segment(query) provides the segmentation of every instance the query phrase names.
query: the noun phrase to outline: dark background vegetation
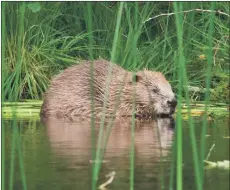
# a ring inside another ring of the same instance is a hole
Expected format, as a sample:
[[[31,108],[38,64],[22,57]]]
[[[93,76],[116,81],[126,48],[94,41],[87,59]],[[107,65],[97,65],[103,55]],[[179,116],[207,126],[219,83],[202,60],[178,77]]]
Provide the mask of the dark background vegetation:
[[[113,2],[92,2],[92,33],[88,32],[88,19],[86,2],[3,2],[2,7],[2,84],[3,100],[12,101],[16,101],[24,99],[42,99],[43,94],[48,87],[51,77],[72,64],[78,64],[81,60],[85,60],[89,59],[89,45],[88,36],[92,34],[93,40],[93,45],[92,50],[94,59],[102,58],[110,60],[119,3]],[[160,14],[174,13],[173,2],[125,2],[122,14],[121,25],[119,31],[118,42],[116,51],[115,62],[129,70],[138,70],[144,68],[152,69],[160,71],[164,73],[176,92],[178,87],[177,74],[178,66],[177,62],[178,58],[178,48],[176,28],[175,15],[162,15]],[[193,87],[198,87],[198,92],[191,92],[191,100],[204,100],[204,93],[201,92],[205,86],[205,82],[207,63],[207,53],[211,48],[213,53],[212,58],[211,97],[211,101],[218,102],[229,102],[229,2],[216,2],[215,9],[213,41],[213,46],[209,48],[208,41],[208,30],[211,12],[194,10],[183,14],[183,21],[181,22],[183,31],[183,44],[189,85]],[[201,9],[210,10],[210,2],[183,2],[183,10]],[[133,64],[127,64],[132,57],[133,38],[138,38],[136,51],[138,55],[137,63],[137,67]],[[135,16],[137,5],[138,3],[138,15]],[[160,15],[154,19],[148,19]],[[222,15],[219,11],[226,13]]]

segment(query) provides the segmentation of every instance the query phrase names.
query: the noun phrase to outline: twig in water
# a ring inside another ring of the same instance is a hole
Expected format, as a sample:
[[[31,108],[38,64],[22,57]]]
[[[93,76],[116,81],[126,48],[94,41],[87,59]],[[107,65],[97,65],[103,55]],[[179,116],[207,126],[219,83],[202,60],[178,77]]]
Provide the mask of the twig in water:
[[[211,152],[215,146],[215,142],[210,149],[208,154],[205,160],[209,160],[208,159],[210,156]]]
[[[104,187],[106,186],[112,182],[116,174],[116,173],[117,172],[113,171],[106,175],[106,178],[109,178],[105,183],[101,184],[98,188],[102,190],[103,190],[107,189]]]

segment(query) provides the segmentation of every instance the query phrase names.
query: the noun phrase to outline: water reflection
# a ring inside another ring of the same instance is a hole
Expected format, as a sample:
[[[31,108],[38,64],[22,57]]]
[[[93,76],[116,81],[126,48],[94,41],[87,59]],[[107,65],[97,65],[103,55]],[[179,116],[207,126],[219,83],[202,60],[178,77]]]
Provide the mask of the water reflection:
[[[37,120],[2,120],[4,130],[2,143],[4,148],[5,189],[9,189],[11,172],[14,172],[13,181],[13,190],[19,190],[23,189],[22,177],[19,154],[19,148],[24,161],[24,164],[27,187],[28,190],[77,189],[86,190],[91,189],[92,162],[90,164],[92,150],[91,139],[91,131],[90,122],[84,121],[75,122],[75,123],[59,121],[50,119],[46,122],[47,126],[41,125]],[[172,153],[171,148],[174,137],[173,120],[167,118],[165,119],[159,119],[155,121],[137,122],[135,130],[135,140],[134,147],[135,151],[134,160],[135,164],[134,173],[134,189],[169,189],[169,177],[171,170],[171,166],[173,155],[177,152]],[[117,172],[114,179],[107,189],[129,189],[130,169],[131,125],[131,121],[125,120],[121,120],[116,122],[111,131],[103,160],[104,160],[100,172],[98,185],[102,184],[108,179],[104,176],[113,171]],[[213,162],[229,160],[229,118],[210,122],[207,129],[206,146],[206,157],[210,150],[214,143],[215,147],[211,152],[210,156],[208,160]],[[185,119],[182,124],[183,128],[183,189],[196,189],[196,185],[193,160],[193,153],[191,145],[190,130],[188,123]],[[229,189],[229,171],[224,171],[215,167],[214,169],[205,170],[204,183],[204,189]],[[200,142],[202,131],[202,125],[203,117],[198,118],[194,118],[194,124],[195,134],[198,151],[200,151]],[[174,165],[173,189],[176,189],[176,161]],[[96,125],[95,140],[98,138],[99,128],[99,122]],[[12,148],[15,147],[14,165],[12,167]],[[103,136],[106,137],[109,129],[105,127]],[[14,170],[10,169],[14,166]]]
[[[135,123],[135,128],[134,149],[135,153],[134,157],[135,161],[135,175],[140,176],[134,180],[143,188],[143,184],[139,180],[143,181],[145,187],[148,188],[148,183],[152,188],[154,184],[148,180],[156,180],[155,187],[158,187],[159,183],[160,183],[159,178],[162,174],[159,170],[160,163],[169,166],[171,162],[171,148],[174,130],[174,122],[173,118],[160,118],[153,121],[144,121]],[[66,122],[52,118],[47,119],[49,120],[44,121],[47,131],[48,138],[52,149],[56,155],[65,159],[69,168],[77,169],[80,171],[91,168],[92,158],[92,129],[90,121]],[[121,184],[124,189],[129,188],[129,182],[127,182],[130,168],[130,150],[132,142],[131,129],[131,120],[118,120],[113,124],[112,128],[108,127],[108,123],[106,123],[103,132],[103,143],[101,145],[101,149],[105,148],[101,173],[101,177],[112,171],[116,171],[116,177],[114,181],[116,183]],[[98,141],[100,127],[100,123],[96,121],[95,130],[95,139],[94,146],[97,145]],[[90,179],[90,172],[88,176]]]

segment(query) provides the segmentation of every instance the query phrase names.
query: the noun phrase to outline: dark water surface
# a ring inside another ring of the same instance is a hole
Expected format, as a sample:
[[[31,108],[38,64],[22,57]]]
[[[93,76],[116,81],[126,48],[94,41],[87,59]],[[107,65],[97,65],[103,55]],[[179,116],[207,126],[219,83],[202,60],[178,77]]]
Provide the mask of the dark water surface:
[[[14,121],[10,120],[3,120],[5,132],[4,146],[5,150],[5,188],[9,189],[11,165],[12,145],[15,146],[15,154],[13,176],[13,189],[18,190],[23,189],[22,182],[22,178],[19,161],[18,148],[21,148],[23,157],[26,181],[28,190],[73,190],[87,190],[91,189],[92,160],[92,146],[90,122],[86,121],[72,122],[65,122],[51,119],[44,125],[40,121],[28,120],[16,120],[16,128],[13,128]],[[134,185],[135,189],[155,190],[162,189],[169,189],[170,174],[173,155],[172,148],[175,132],[172,120],[166,118],[153,121],[138,123],[135,130],[134,157],[135,164]],[[117,121],[112,130],[106,148],[102,166],[100,171],[98,184],[103,184],[106,180],[105,175],[113,171],[117,172],[111,184],[107,186],[107,189],[120,190],[125,190],[129,189],[131,136],[130,121],[125,120],[123,121]],[[206,156],[214,143],[215,145],[208,160],[214,162],[218,161],[229,160],[229,137],[229,126],[228,119],[222,119],[209,122],[206,140]],[[189,129],[187,121],[183,121],[183,189],[196,189],[195,182],[191,147]],[[205,178],[204,189],[213,190],[217,189],[222,190],[229,189],[229,170],[214,168],[205,170]],[[197,118],[195,124],[196,136],[198,147],[200,144],[202,118]],[[176,169],[174,169],[174,189],[176,189]],[[105,140],[109,130],[105,127],[103,139]],[[97,139],[99,131],[99,125],[97,123],[95,133]],[[94,145],[98,144],[95,139]],[[16,140],[13,144],[14,136]]]

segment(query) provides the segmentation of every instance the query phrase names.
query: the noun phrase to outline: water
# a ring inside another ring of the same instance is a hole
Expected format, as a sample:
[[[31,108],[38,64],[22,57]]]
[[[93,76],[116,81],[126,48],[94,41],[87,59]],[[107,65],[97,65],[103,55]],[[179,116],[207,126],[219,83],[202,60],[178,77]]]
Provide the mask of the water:
[[[21,148],[24,161],[24,165],[27,187],[28,190],[34,190],[38,189],[47,190],[62,190],[66,189],[85,190],[91,189],[92,159],[92,147],[90,122],[84,121],[79,121],[74,123],[57,120],[48,120],[44,126],[40,121],[30,120],[17,120],[15,129],[16,133],[13,133],[14,129],[12,120],[3,120],[5,128],[5,137],[4,141],[5,155],[5,189],[9,189],[11,164],[13,134],[16,134],[14,167],[13,176],[13,189],[18,190],[23,189],[22,182],[22,176],[19,163],[18,148]],[[173,154],[172,148],[175,132],[173,120],[166,118],[153,121],[138,123],[135,132],[135,141],[134,145],[135,155],[134,157],[135,163],[134,185],[135,189],[169,189],[170,173]],[[131,136],[130,121],[123,120],[117,122],[111,131],[104,156],[98,184],[104,183],[107,179],[105,175],[113,171],[117,172],[111,184],[106,187],[109,189],[129,189]],[[224,137],[229,137],[229,124],[227,119],[222,119],[209,122],[206,141],[206,156],[214,143],[215,145],[208,160],[214,162],[218,161],[229,160],[229,139]],[[187,121],[183,121],[183,189],[196,189],[188,124]],[[213,190],[220,189],[222,190],[229,189],[229,170],[225,170],[214,168],[205,170],[205,178],[204,189]],[[197,118],[195,124],[197,144],[199,145],[201,133],[202,118]],[[104,133],[103,140],[105,140],[109,131],[106,127]],[[95,133],[97,138],[99,132],[97,123]],[[176,188],[175,168],[174,170],[174,188]],[[94,145],[98,144],[95,139]]]

